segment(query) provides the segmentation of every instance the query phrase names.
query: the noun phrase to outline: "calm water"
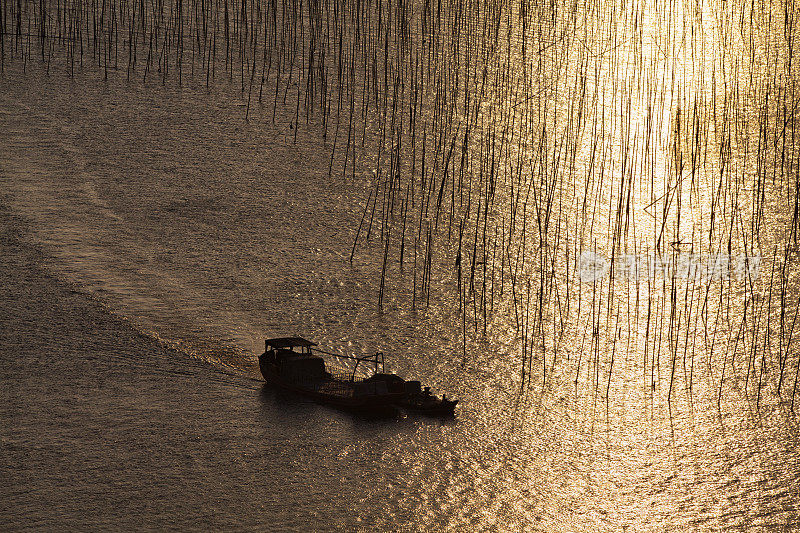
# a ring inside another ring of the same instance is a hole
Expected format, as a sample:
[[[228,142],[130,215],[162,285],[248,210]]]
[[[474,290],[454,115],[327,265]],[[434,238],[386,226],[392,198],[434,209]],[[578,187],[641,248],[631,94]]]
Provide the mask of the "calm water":
[[[517,116],[520,100],[542,88],[500,83],[482,96],[499,128],[516,128],[539,112],[571,149],[536,152],[532,137],[503,152],[504,165],[520,154],[537,159],[541,180],[515,181],[513,168],[497,181],[507,189],[491,213],[464,219],[467,229],[502,227],[520,185],[541,187],[516,212],[528,213],[530,242],[490,229],[510,263],[527,256],[530,270],[513,270],[518,293],[493,296],[485,337],[480,335],[481,291],[466,295],[453,278],[454,242],[436,241],[442,256],[433,266],[431,306],[413,305],[420,270],[392,256],[382,313],[377,304],[384,250],[378,234],[348,260],[371,189],[371,160],[359,160],[357,172],[329,176],[331,143],[318,119],[296,130],[293,110],[254,105],[248,122],[238,80],[183,84],[102,79],[92,67],[70,79],[63,67],[12,61],[0,79],[1,280],[0,523],[4,529],[242,528],[288,530],[615,531],[747,529],[789,529],[799,525],[800,434],[785,394],[777,395],[774,378],[786,347],[790,389],[798,356],[777,320],[796,311],[796,272],[788,267],[784,293],[776,291],[774,259],[789,242],[789,211],[794,143],[759,200],[747,178],[764,172],[745,139],[760,119],[747,123],[748,106],[711,103],[724,83],[746,85],[743,72],[755,73],[759,47],[715,46],[688,54],[670,37],[609,42],[598,38],[545,58],[537,83],[553,82],[545,100]],[[461,399],[455,420],[367,420],[278,393],[263,386],[255,363],[265,337],[299,333],[327,349],[351,354],[385,351],[392,370]],[[734,251],[766,251],[758,288],[716,285],[583,284],[575,281],[576,258],[583,249],[649,251],[658,240],[692,244],[700,252],[718,250],[727,230]],[[607,126],[608,139],[592,144],[598,129],[571,129],[577,87],[570,73],[594,72],[592,112],[582,120]],[[733,154],[721,160],[736,169],[723,195],[713,193],[721,162],[707,162],[675,181],[667,175],[697,148]],[[499,286],[489,253],[480,254],[478,286]],[[735,136],[724,136],[725,120],[713,112],[729,109],[737,119]],[[626,194],[633,207],[623,232],[616,205]],[[511,72],[527,72],[532,58],[510,56]],[[703,73],[720,59],[736,66],[733,73]],[[651,126],[652,146],[644,149],[636,122]],[[696,142],[676,141],[676,130],[687,125]],[[520,385],[525,354],[532,360],[526,387]],[[452,180],[452,212],[470,213],[457,198]],[[488,185],[482,181],[465,194],[476,201]],[[487,160],[471,154],[475,177]],[[685,122],[677,110],[688,103],[695,110]],[[471,322],[463,321],[458,306],[473,307]],[[721,16],[717,30],[724,34],[734,24]],[[493,126],[482,124],[479,138],[490,139]],[[693,87],[701,104],[676,88]],[[483,154],[490,145],[476,141],[472,154]],[[765,113],[770,135],[778,119]],[[559,167],[556,161],[569,155],[574,163]]]

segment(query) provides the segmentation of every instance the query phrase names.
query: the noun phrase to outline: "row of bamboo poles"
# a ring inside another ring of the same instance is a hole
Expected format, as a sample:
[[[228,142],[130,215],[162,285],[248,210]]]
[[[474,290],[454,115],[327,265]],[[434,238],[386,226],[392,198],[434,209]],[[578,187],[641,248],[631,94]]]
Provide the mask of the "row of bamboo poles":
[[[798,34],[794,1],[772,0],[739,5],[681,1],[576,3],[570,1],[478,0],[0,0],[0,68],[37,61],[74,75],[88,69],[151,83],[235,83],[246,101],[247,118],[274,121],[289,113],[295,138],[301,126],[319,129],[330,151],[329,176],[365,188],[363,209],[350,252],[351,261],[366,245],[382,252],[378,307],[403,279],[413,308],[454,304],[464,359],[474,344],[498,342],[518,354],[521,387],[564,378],[564,368],[609,399],[615,365],[636,353],[644,389],[674,394],[680,386],[691,402],[695,371],[700,365],[722,401],[727,384],[742,377],[759,404],[765,387],[794,408],[800,365],[795,333],[799,304],[797,260],[800,219],[800,146],[796,124],[800,95],[794,45]],[[689,253],[707,258],[721,254],[763,258],[759,271],[728,277],[626,276],[615,260],[605,277],[590,284],[580,278],[580,260],[587,251],[610,259],[629,254],[677,263]]]

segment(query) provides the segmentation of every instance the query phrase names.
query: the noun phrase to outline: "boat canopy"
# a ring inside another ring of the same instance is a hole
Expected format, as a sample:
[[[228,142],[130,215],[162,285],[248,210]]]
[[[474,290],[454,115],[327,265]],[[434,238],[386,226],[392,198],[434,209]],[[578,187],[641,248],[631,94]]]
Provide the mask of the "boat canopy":
[[[265,346],[272,346],[273,348],[280,349],[296,347],[307,347],[316,346],[317,344],[311,341],[298,337],[283,337],[281,338],[265,339]]]

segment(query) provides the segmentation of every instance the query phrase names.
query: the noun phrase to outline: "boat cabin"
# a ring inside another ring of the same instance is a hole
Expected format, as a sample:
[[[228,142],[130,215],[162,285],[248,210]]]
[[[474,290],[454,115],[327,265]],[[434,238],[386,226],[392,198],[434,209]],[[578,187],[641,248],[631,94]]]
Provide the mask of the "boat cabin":
[[[265,355],[268,362],[276,365],[279,375],[292,382],[306,382],[320,380],[329,376],[325,368],[325,362],[323,358],[312,354],[311,348],[317,344],[299,337],[286,337],[282,338],[270,339],[265,340]]]

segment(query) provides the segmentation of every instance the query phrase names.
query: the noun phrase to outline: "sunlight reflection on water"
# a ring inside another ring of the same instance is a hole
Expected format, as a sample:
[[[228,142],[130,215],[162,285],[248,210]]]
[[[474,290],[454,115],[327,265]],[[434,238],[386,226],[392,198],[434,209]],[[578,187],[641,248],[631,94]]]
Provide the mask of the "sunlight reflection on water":
[[[780,308],[795,316],[796,272],[787,271],[787,303],[764,308],[773,291],[779,247],[788,242],[784,181],[753,200],[759,170],[749,129],[760,124],[758,97],[768,89],[766,58],[784,57],[755,36],[747,49],[744,37],[713,38],[733,31],[728,9],[705,6],[696,14],[679,4],[619,12],[647,23],[616,23],[611,9],[571,13],[550,28],[563,39],[548,53],[506,56],[502,39],[489,65],[499,68],[509,56],[514,82],[489,87],[480,105],[488,110],[476,132],[469,180],[483,176],[487,138],[505,126],[522,131],[503,158],[497,203],[483,219],[495,224],[508,264],[481,277],[490,259],[487,252],[466,251],[461,264],[481,253],[475,285],[488,278],[491,306],[483,339],[479,322],[487,292],[460,290],[453,274],[456,244],[439,234],[430,308],[411,308],[418,268],[398,267],[394,248],[383,314],[376,303],[383,251],[381,228],[347,260],[371,185],[368,178],[328,177],[331,147],[314,121],[297,134],[285,109],[273,124],[260,115],[244,121],[238,88],[222,82],[209,93],[196,87],[148,86],[111,79],[101,86],[87,73],[68,81],[62,72],[45,79],[37,67],[8,66],[2,94],[2,168],[11,212],[23,217],[49,271],[87,292],[142,331],[243,379],[258,377],[255,359],[264,337],[298,333],[345,354],[386,351],[394,370],[462,399],[456,421],[364,422],[314,409],[313,415],[268,392],[259,398],[263,424],[279,423],[281,433],[242,438],[257,453],[285,438],[295,454],[277,466],[298,499],[306,491],[330,511],[352,503],[363,528],[437,530],[612,530],[770,527],[797,523],[798,435],[784,397],[776,398],[772,343],[788,350],[787,339],[775,333]],[[765,251],[761,278],[754,286],[612,280],[594,286],[576,281],[575,260],[587,248],[612,258],[620,249],[644,254],[687,244],[698,253]],[[530,201],[518,206],[515,237],[504,237],[514,187],[537,187]],[[231,403],[241,407],[241,397],[204,406],[223,420]],[[714,17],[717,27],[677,25],[677,21]],[[526,263],[500,291],[494,287],[524,258]],[[533,161],[529,172],[513,174],[517,159]],[[466,196],[478,200],[486,181]],[[518,219],[524,214],[530,224],[521,234]],[[764,120],[774,129],[779,119],[767,113]],[[285,505],[270,486],[273,506]],[[478,322],[462,322],[462,307]],[[585,111],[574,106],[585,90]],[[478,233],[465,208],[467,229]]]

